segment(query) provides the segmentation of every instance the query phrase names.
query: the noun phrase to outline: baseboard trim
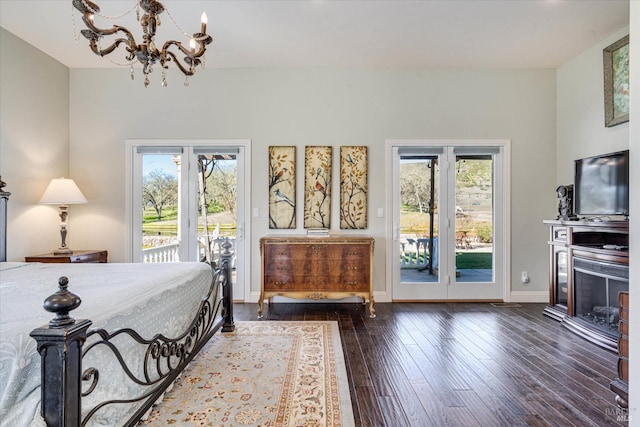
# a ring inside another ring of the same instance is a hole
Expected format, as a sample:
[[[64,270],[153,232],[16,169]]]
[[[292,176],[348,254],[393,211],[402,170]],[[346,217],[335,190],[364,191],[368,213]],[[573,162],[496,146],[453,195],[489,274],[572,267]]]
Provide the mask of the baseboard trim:
[[[512,291],[510,294],[510,298],[508,302],[533,303],[548,303],[549,296],[548,291]],[[374,291],[374,300],[381,303],[386,302],[392,302],[387,292],[379,291]],[[257,303],[259,299],[260,293],[258,292],[250,292],[248,303]],[[325,302],[327,301],[307,300],[292,300],[286,299],[279,302]],[[348,298],[340,301],[343,302],[355,302],[359,301],[359,298]],[[501,300],[478,300],[474,302],[495,302]]]
[[[510,298],[509,302],[532,303],[549,303],[549,291],[512,291],[510,294]]]

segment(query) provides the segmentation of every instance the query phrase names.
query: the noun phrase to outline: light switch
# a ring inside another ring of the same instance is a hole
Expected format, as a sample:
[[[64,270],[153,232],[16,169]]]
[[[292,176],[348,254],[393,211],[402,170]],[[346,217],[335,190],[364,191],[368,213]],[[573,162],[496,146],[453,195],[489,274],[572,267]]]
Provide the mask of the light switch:
[[[378,208],[377,213],[377,217],[379,218],[383,218],[384,216],[384,212],[383,208]]]
[[[259,208],[253,208],[253,216],[254,218],[258,218],[259,216]]]

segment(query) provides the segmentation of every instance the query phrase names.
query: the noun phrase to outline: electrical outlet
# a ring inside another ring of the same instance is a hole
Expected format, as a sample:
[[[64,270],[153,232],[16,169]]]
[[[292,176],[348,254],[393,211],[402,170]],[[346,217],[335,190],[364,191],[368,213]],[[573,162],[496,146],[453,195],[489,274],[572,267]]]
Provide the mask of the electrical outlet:
[[[521,275],[521,279],[522,283],[529,283],[530,281],[530,279],[527,271],[522,271]]]

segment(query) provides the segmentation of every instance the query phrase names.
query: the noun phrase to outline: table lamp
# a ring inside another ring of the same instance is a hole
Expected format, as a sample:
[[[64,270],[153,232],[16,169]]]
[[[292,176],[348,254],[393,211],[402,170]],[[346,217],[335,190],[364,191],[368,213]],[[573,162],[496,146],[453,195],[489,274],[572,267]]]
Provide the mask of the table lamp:
[[[88,202],[80,190],[72,179],[58,178],[60,179],[52,179],[39,202],[41,204],[59,204],[59,214],[61,221],[60,229],[61,237],[61,247],[52,252],[57,255],[72,254],[73,252],[66,244],[68,208],[70,204],[83,204]]]

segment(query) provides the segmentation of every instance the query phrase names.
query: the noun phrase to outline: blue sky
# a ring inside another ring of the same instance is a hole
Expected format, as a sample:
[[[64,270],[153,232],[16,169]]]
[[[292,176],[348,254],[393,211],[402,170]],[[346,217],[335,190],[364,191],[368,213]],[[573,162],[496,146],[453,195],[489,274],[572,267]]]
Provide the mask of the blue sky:
[[[160,169],[171,175],[175,177],[177,176],[176,172],[176,166],[172,159],[174,155],[172,154],[144,154],[143,157],[143,176],[145,176],[155,169]]]

